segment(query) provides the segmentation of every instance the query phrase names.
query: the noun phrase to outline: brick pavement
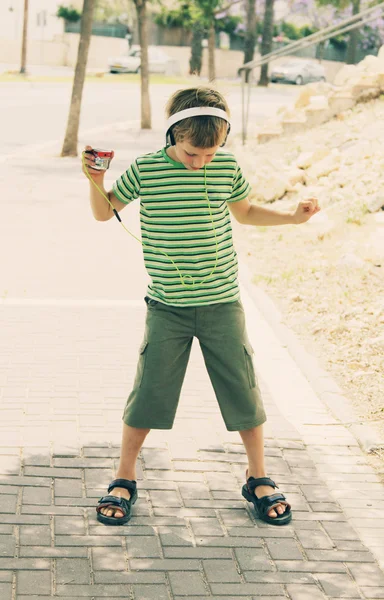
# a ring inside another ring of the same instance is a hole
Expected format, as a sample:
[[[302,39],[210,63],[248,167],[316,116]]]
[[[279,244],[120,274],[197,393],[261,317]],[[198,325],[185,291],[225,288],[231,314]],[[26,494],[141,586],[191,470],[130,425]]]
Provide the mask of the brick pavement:
[[[140,246],[117,232],[117,223],[99,224],[92,221],[85,197],[86,186],[75,170],[75,161],[45,157],[9,164],[6,178],[17,182],[10,188],[11,202],[0,201],[3,219],[0,225],[0,256],[6,256],[0,312],[0,600],[108,598],[139,600],[173,600],[210,598],[214,600],[253,599],[295,600],[351,598],[384,599],[384,574],[378,563],[384,551],[384,528],[380,513],[384,506],[384,489],[349,431],[329,414],[243,289],[250,334],[255,350],[256,364],[269,418],[266,428],[267,469],[294,506],[294,520],[290,526],[278,528],[261,523],[240,493],[247,461],[238,434],[226,432],[196,342],[193,350],[174,429],[170,432],[154,431],[147,438],[138,463],[139,496],[130,525],[113,530],[96,523],[94,505],[115,473],[119,454],[122,406],[132,383],[144,317],[145,272],[140,267]],[[115,145],[123,158],[133,152],[126,150],[126,132],[114,132]],[[132,207],[121,214],[137,228],[137,211]],[[152,140],[144,135],[132,141],[145,145]],[[57,178],[61,191],[48,194]]]

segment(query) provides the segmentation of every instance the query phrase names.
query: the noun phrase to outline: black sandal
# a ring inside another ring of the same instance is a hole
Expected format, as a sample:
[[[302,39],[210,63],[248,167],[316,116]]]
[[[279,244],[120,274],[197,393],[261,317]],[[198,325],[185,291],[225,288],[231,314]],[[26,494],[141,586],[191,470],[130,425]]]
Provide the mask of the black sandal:
[[[112,481],[108,487],[108,494],[116,487],[124,488],[130,492],[131,496],[129,500],[112,495],[108,495],[100,498],[96,509],[98,521],[106,525],[124,525],[131,519],[131,506],[136,502],[138,495],[136,485],[136,481],[134,481],[123,479],[117,479]],[[117,508],[125,515],[122,517],[111,517],[101,514],[101,509],[110,507]]]
[[[260,519],[272,525],[283,525],[289,523],[292,518],[291,506],[286,500],[285,496],[281,493],[277,493],[259,498],[255,494],[256,487],[263,485],[270,486],[274,488],[278,488],[274,481],[267,477],[257,478],[257,479],[251,476],[247,479],[247,483],[242,488],[242,494],[245,499],[253,503]],[[272,508],[276,508],[278,504],[282,504],[286,506],[286,509],[284,513],[275,517],[270,517],[268,514]]]

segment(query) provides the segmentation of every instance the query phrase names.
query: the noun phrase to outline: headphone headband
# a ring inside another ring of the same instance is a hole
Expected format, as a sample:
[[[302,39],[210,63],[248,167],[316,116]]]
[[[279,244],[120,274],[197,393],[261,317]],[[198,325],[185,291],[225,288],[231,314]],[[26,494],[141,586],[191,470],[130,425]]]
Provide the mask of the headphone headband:
[[[213,116],[222,118],[230,124],[230,120],[228,114],[223,110],[218,108],[212,107],[195,107],[180,111],[174,114],[167,120],[166,127],[167,131],[176,123],[187,118],[197,116]]]

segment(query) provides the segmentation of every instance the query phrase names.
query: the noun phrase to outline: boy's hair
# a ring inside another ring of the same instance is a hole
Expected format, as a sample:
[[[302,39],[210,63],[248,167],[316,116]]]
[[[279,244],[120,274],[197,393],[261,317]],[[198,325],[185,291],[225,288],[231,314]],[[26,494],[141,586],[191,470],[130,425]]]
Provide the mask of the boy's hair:
[[[172,126],[172,133],[175,141],[182,141],[186,139],[194,146],[198,148],[211,148],[224,143],[226,138],[228,126],[227,122],[219,117],[211,116],[198,116],[186,118]],[[202,87],[179,90],[174,93],[169,100],[166,107],[166,112],[167,118],[182,110],[197,107],[212,107],[222,109],[229,115],[229,108],[223,96],[217,91],[213,89]]]

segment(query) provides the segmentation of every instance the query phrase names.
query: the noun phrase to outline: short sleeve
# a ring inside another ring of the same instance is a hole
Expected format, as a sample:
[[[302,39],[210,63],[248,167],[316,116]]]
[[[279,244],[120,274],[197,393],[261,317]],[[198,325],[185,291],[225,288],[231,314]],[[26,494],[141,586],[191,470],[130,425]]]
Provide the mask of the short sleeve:
[[[232,191],[230,196],[226,202],[236,202],[245,199],[249,194],[251,190],[250,184],[248,182],[245,178],[240,167],[237,165],[233,180]]]
[[[122,202],[128,204],[139,197],[141,184],[140,179],[140,173],[136,159],[125,172],[114,183],[112,187],[114,195]]]

